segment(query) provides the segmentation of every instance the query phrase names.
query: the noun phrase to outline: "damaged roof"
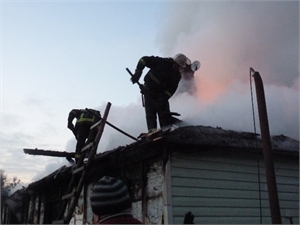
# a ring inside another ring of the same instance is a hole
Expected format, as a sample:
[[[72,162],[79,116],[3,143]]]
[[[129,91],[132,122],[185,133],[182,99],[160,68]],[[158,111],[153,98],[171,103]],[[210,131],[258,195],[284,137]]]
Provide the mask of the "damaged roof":
[[[107,166],[111,167],[118,166],[120,162],[126,162],[131,163],[134,161],[140,161],[164,154],[162,150],[167,145],[172,147],[172,151],[181,151],[181,146],[190,147],[197,147],[193,149],[213,149],[215,148],[228,150],[233,149],[243,150],[262,151],[261,137],[257,134],[248,132],[241,132],[229,130],[224,130],[221,128],[215,128],[208,126],[189,126],[185,127],[180,127],[172,131],[163,132],[159,137],[145,139],[137,141],[125,146],[120,146],[112,150],[96,154],[94,160],[95,165]],[[299,141],[295,140],[283,135],[271,136],[272,147],[273,151],[280,154],[299,155]],[[64,166],[38,181],[31,183],[28,187],[29,189],[40,185],[45,182],[61,177],[62,177],[71,172],[72,168]]]
[[[168,141],[180,144],[187,144],[201,146],[234,147],[232,148],[257,149],[262,149],[261,140],[261,135],[249,132],[241,132],[230,130],[224,130],[220,127],[215,128],[208,126],[190,126],[188,127],[182,127],[177,129],[170,133],[170,136],[168,137]],[[275,151],[286,151],[290,152],[299,153],[299,141],[293,139],[283,135],[279,135],[275,136],[271,136],[272,148]]]

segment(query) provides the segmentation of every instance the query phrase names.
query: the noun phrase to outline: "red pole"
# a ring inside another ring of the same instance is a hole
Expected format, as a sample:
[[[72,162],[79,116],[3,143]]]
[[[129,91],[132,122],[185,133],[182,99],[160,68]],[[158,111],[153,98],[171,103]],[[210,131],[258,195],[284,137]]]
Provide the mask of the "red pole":
[[[252,68],[250,70],[254,72],[253,76],[255,81],[256,88],[256,92],[258,108],[260,124],[263,151],[265,166],[266,177],[268,190],[268,194],[271,214],[272,224],[282,224],[279,202],[277,189],[275,172],[274,168],[272,152],[271,141],[269,129],[268,119],[267,112],[265,97],[263,83],[260,75],[257,71],[256,73]]]

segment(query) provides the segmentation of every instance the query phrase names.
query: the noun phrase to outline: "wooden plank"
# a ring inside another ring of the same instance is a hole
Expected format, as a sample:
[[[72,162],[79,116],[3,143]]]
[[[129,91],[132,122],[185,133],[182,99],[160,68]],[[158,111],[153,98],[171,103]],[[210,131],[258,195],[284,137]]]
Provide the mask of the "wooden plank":
[[[101,120],[99,120],[99,121],[95,123],[95,124],[90,127],[90,131],[91,130],[98,126],[98,124],[99,126],[102,121],[103,120]]]
[[[236,198],[253,199],[257,199],[259,195],[258,196],[258,191],[249,191],[237,190],[231,189],[233,190],[218,188],[196,188],[176,187],[172,187],[173,197],[176,196],[198,197],[207,197],[218,198],[216,197],[223,198]]]
[[[46,156],[59,157],[69,157],[73,158],[75,157],[75,153],[69,152],[54,151],[50,150],[34,149],[23,149],[23,150],[25,154],[36,155]]]
[[[258,178],[257,179],[257,174],[249,174],[232,172],[222,171],[201,170],[189,169],[182,168],[180,169],[173,168],[171,173],[172,177],[180,177],[195,178],[199,178],[217,180],[223,180],[240,181],[257,182]]]
[[[298,210],[299,208],[299,203],[297,199],[289,200],[285,200],[279,199],[280,201],[280,206],[281,210],[286,210],[286,211],[294,209],[295,210],[300,211]],[[262,207],[269,207],[269,201],[267,200],[262,200]],[[282,215],[284,215],[283,213]]]
[[[259,206],[259,199],[249,199],[246,201],[243,199],[236,199],[228,198],[224,197],[224,198],[203,197],[198,197],[178,196],[174,196],[173,199],[174,206],[179,207],[192,207],[190,208],[199,207],[227,207],[229,206],[234,207],[232,206],[239,207],[248,207],[250,208]]]
[[[190,163],[186,163],[187,161],[176,159],[178,160],[172,160],[172,167],[181,168],[194,169],[201,170],[205,170],[224,171],[234,172],[243,171],[247,171],[247,173],[257,173],[257,166],[255,165],[249,165],[237,164],[221,162],[200,161],[196,160],[192,160],[188,161]]]
[[[192,178],[176,177],[172,177],[172,183],[174,187],[179,186],[183,187],[187,187],[210,188],[214,188],[219,187],[231,189],[242,190],[258,190],[259,186],[258,187],[258,182],[252,182],[234,181],[214,180],[210,179]]]
[[[298,185],[299,187],[299,180],[298,178],[294,178],[281,176],[276,176],[276,179],[277,185],[280,184],[285,185],[283,184],[288,185]],[[263,181],[265,181],[265,176],[262,176],[263,180],[264,179]]]
[[[260,203],[261,204],[263,208],[267,208],[269,207],[269,203],[268,199],[263,199],[262,198],[261,203],[258,198],[256,199],[244,199],[222,198],[198,197],[174,196],[173,199],[174,206],[180,206],[193,208],[194,207],[221,207],[219,206],[226,207],[230,206],[233,207],[247,207],[251,208],[256,207],[260,207]],[[297,210],[299,206],[298,202],[297,200],[291,201],[293,200],[290,200],[286,201],[280,201],[280,205],[282,210],[290,209],[294,209]]]
[[[75,196],[76,192],[74,191],[70,193],[63,196],[62,195],[62,200],[63,200],[69,199]]]
[[[299,178],[299,171],[295,170],[279,169],[277,169],[276,171],[275,169],[275,173],[276,177],[281,176],[292,178],[300,179]],[[262,171],[261,174],[265,174],[265,170],[263,169],[260,170]]]
[[[283,192],[285,193],[281,192],[278,192],[278,197],[280,201],[283,200],[288,200],[292,201],[296,199],[299,201],[299,193],[289,193]]]
[[[82,166],[72,171],[72,174],[75,174],[80,172],[84,170],[85,168],[85,166]]]
[[[90,142],[90,143],[84,146],[81,151],[82,152],[86,151],[88,149],[93,146],[94,142]]]
[[[282,184],[278,184],[278,181],[277,184],[277,188],[278,192],[296,193],[299,193],[299,185]]]

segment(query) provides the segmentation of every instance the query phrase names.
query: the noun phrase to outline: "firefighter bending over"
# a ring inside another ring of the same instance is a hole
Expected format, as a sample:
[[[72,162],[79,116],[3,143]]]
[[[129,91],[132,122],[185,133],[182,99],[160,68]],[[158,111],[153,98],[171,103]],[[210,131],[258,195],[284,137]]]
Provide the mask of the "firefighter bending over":
[[[138,82],[142,74],[144,68],[146,67],[150,68],[150,69],[144,78],[144,85],[140,85],[141,91],[144,96],[145,105],[146,119],[148,130],[149,133],[157,130],[157,117],[158,115],[159,123],[161,128],[169,126],[174,124],[176,118],[172,117],[170,110],[169,100],[173,95],[177,89],[179,83],[183,74],[180,74],[186,70],[194,72],[199,69],[198,64],[199,62],[197,61],[192,64],[190,59],[185,56],[186,55],[180,53],[173,58],[164,58],[156,56],[144,56],[139,60],[134,74],[131,79],[133,84]]]
[[[90,133],[90,127],[101,119],[101,116],[100,111],[91,109],[88,110],[92,112],[93,113],[91,113],[84,109],[74,109],[69,112],[68,120],[68,124],[67,127],[72,131],[75,136],[77,140],[76,148],[76,152],[75,157],[77,163],[79,159],[81,154],[81,150],[84,146],[86,142],[86,141],[89,137]],[[73,122],[74,118],[76,118],[76,122],[74,127]],[[93,115],[95,114],[99,116],[97,116]]]

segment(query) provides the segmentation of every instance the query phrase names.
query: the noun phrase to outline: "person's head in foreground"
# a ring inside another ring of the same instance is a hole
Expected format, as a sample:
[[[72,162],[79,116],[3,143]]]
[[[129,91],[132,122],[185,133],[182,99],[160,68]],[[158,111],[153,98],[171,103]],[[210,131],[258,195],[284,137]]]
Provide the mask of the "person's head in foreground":
[[[90,200],[93,213],[99,217],[98,224],[138,224],[142,223],[136,219],[132,217],[131,210],[132,202],[130,198],[128,190],[125,184],[120,180],[113,177],[103,176],[94,186],[91,195]]]

